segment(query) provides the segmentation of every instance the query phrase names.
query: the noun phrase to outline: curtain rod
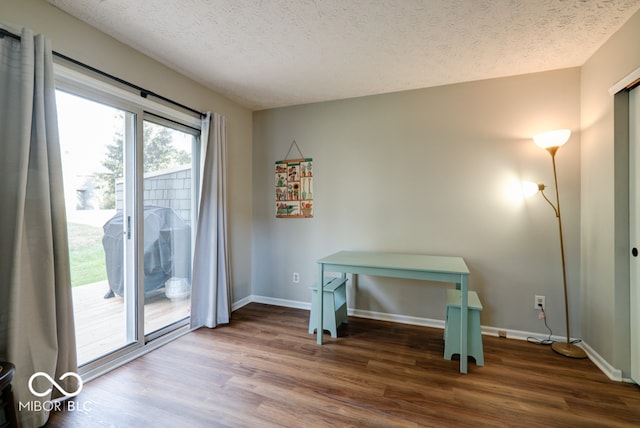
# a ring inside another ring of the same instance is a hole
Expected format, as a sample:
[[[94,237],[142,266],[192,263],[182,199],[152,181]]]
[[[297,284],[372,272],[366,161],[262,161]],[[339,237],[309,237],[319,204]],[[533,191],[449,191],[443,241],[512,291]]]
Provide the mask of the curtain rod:
[[[175,101],[160,95],[127,81],[105,72],[94,67],[69,57],[56,51],[52,51],[53,55],[68,62],[86,69],[136,90],[139,91],[141,97],[146,98],[150,96],[154,97],[195,114],[200,116],[201,118],[206,116],[206,114]],[[7,36],[19,41],[21,40],[21,36],[13,33],[0,27],[0,38]]]

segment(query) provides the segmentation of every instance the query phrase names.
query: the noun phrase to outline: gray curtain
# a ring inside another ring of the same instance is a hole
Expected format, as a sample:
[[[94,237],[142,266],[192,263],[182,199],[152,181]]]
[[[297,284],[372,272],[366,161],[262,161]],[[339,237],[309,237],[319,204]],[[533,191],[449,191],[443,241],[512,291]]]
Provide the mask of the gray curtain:
[[[226,173],[226,119],[217,113],[209,114],[203,121],[201,139],[205,150],[198,221],[196,232],[192,281],[191,312],[191,328],[204,326],[211,328],[229,322],[231,311],[230,297],[231,293],[231,283],[227,242]]]
[[[52,388],[54,396],[37,397],[31,394],[28,387],[30,377],[39,372],[46,373],[67,391],[77,390],[76,379],[71,375],[64,381],[57,380],[66,372],[77,372],[76,349],[71,294],[69,261],[60,149],[59,145],[51,44],[41,35],[34,36],[30,30],[22,29],[20,41],[7,36],[0,39],[0,200],[2,205],[0,212],[0,360],[9,360],[17,366],[13,386],[17,402],[49,401],[59,392],[41,375],[32,385],[40,392]],[[46,421],[49,413],[45,411],[30,411],[24,408],[18,413],[23,427],[42,426]]]

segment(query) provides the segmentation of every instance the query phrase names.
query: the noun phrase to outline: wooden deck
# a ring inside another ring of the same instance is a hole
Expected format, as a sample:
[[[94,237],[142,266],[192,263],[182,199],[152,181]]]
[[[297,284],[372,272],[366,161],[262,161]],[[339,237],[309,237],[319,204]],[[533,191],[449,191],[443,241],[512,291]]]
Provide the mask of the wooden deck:
[[[109,290],[107,281],[95,283],[72,288],[78,359],[78,364],[81,365],[124,346],[127,344],[125,330],[125,313],[124,298],[117,296],[107,299],[103,298]],[[190,299],[178,301],[172,301],[165,297],[163,291],[145,299],[145,311],[144,330],[146,334],[189,316],[190,312]]]

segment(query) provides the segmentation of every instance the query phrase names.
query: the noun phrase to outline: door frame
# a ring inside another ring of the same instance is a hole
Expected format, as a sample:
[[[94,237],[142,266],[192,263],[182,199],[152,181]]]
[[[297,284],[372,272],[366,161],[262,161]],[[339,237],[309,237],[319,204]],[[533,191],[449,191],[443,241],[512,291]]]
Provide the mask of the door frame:
[[[141,164],[143,157],[143,121],[148,113],[152,114],[191,128],[200,129],[202,121],[200,117],[184,113],[166,105],[141,97],[139,93],[134,93],[60,63],[54,63],[54,71],[56,88],[77,96],[85,98],[121,109],[131,113],[128,117],[125,131],[128,137],[135,137],[139,144],[125,145],[125,174],[135,175],[134,180],[128,180],[124,212],[125,223],[130,217],[131,225],[132,239],[125,239],[131,265],[125,273],[127,279],[135,285],[127,295],[131,303],[127,305],[127,338],[135,338],[132,343],[82,366],[78,371],[85,383],[145,354],[191,331],[188,319],[169,331],[163,330],[162,335],[144,336],[144,287],[138,284],[144,284],[144,247],[135,243],[144,241],[143,228],[137,226],[144,223],[144,211],[142,201],[144,181],[144,172]],[[197,170],[193,174],[194,180],[198,180],[201,166],[199,150],[191,165]],[[195,194],[199,196],[199,180],[194,187]]]
[[[631,250],[630,259],[630,361],[631,379],[640,385],[640,327],[640,279],[640,221],[637,221],[640,217],[640,88],[636,88],[629,91],[629,212],[630,246]]]
[[[640,85],[640,68],[637,68],[611,87],[608,93],[613,97],[614,109],[614,175],[616,198],[615,208],[616,212],[615,238],[616,244],[615,262],[616,278],[614,291],[616,304],[614,308],[616,321],[614,333],[618,349],[624,343],[623,354],[616,358],[616,362],[624,366],[625,371],[629,369],[629,380],[640,384],[640,364],[635,362],[640,360],[640,329],[632,327],[640,322],[640,254],[637,258],[632,255],[632,250],[635,246],[640,252],[640,237],[634,238],[634,231],[640,232],[640,222],[634,222],[636,210],[640,211],[640,188],[635,191],[636,176],[640,176],[640,159],[634,162],[633,158],[640,158],[640,141],[633,142],[631,124],[631,101],[630,92]]]

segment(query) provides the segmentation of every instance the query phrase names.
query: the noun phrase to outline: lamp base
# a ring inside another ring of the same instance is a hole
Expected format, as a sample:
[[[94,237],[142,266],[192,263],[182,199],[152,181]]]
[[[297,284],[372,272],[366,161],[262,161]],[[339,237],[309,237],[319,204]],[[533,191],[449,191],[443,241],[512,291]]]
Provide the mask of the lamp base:
[[[579,359],[587,358],[586,352],[580,347],[571,343],[561,342],[554,342],[551,347],[555,352],[567,357]]]

